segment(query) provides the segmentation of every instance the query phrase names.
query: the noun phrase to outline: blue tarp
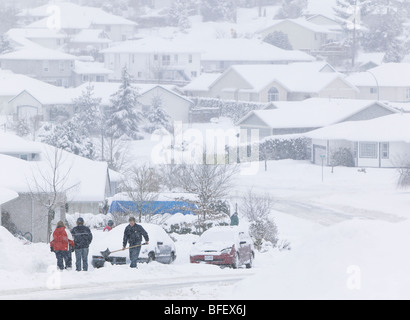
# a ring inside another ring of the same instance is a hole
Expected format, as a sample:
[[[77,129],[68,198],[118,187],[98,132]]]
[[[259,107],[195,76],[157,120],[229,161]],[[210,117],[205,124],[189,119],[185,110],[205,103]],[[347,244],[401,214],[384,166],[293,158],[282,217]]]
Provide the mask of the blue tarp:
[[[195,214],[194,210],[197,209],[197,206],[191,203],[180,201],[156,201],[154,202],[144,202],[142,208],[142,214],[163,214],[167,213],[172,214],[181,213],[185,215]],[[137,203],[132,201],[113,201],[109,209],[109,213],[139,213],[139,207]]]

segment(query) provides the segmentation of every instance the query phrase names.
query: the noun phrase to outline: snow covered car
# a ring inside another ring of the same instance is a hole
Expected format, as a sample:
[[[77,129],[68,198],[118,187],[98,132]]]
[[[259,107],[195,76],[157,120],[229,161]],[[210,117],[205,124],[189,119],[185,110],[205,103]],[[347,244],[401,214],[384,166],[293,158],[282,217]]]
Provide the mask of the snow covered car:
[[[148,263],[152,261],[156,261],[165,264],[169,264],[175,261],[176,257],[176,249],[174,241],[170,237],[161,226],[147,223],[139,223],[147,232],[150,238],[149,245],[142,246],[138,261]],[[108,248],[112,249],[114,246],[118,247],[122,246],[124,231],[128,224],[123,224],[114,228],[109,232],[102,233],[97,236],[93,244],[93,248],[99,248],[102,252]],[[104,266],[105,262],[109,262],[118,265],[126,264],[130,263],[129,256],[129,250],[114,253],[106,259],[101,254],[93,255],[92,259],[92,263],[95,268],[99,268]]]
[[[248,269],[252,267],[254,256],[254,250],[252,241],[247,231],[235,226],[230,226],[226,227],[215,227],[210,229],[203,233],[199,240],[194,245],[190,254],[190,263],[206,263],[237,268],[245,264]]]

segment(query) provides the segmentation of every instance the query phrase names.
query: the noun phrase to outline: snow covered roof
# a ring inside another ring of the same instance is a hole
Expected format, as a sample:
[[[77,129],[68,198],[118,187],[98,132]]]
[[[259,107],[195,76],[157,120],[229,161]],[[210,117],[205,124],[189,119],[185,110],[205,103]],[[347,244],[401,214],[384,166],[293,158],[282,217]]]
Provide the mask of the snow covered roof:
[[[15,135],[11,134],[4,133],[0,133],[0,153],[4,154],[25,153],[34,153],[36,154],[41,152],[40,146],[32,141],[28,141],[21,138]]]
[[[148,37],[142,39],[125,41],[121,42],[113,43],[111,47],[100,51],[102,53],[156,53],[160,52],[173,53],[200,53],[200,49],[192,48],[189,42],[184,41],[181,39],[167,39],[156,37]]]
[[[357,86],[377,87],[376,79],[379,86],[386,87],[410,87],[410,63],[386,63],[374,68],[369,70],[371,72],[362,72],[353,74],[347,77],[347,81],[348,81]]]
[[[358,90],[352,85],[345,81],[344,75],[335,72],[333,68],[325,62],[307,62],[305,63],[294,63],[287,65],[234,65],[227,72],[233,70],[249,84],[248,92],[259,92],[275,82],[283,86],[288,92],[296,92],[315,93],[319,92],[336,79],[340,79],[353,89]]]
[[[108,167],[107,163],[94,161],[74,155],[65,151],[61,151],[61,161],[58,170],[58,174],[61,178],[69,173],[68,177],[65,182],[64,189],[69,189],[67,196],[70,202],[97,202],[104,201],[107,179]],[[41,151],[39,161],[26,161],[9,156],[0,154],[0,187],[7,188],[20,193],[26,193],[37,190],[34,180],[35,177],[42,188],[51,192],[50,185],[44,181],[44,176],[51,177],[52,165],[56,148],[50,146],[39,142],[31,142],[35,148],[39,148]],[[25,148],[29,142],[24,139],[17,137],[13,138],[17,148]],[[6,138],[10,137],[7,134]],[[2,135],[0,133],[0,140]]]
[[[21,92],[26,91],[33,95],[39,100],[46,102],[51,99],[59,101],[67,101],[67,96],[63,93],[67,91],[64,88],[55,86],[44,82],[39,80],[34,79],[25,75],[15,74],[10,71],[0,69],[0,96],[14,97],[20,94]]]
[[[308,0],[307,8],[304,12],[305,14],[314,15],[320,14],[326,16],[330,18],[335,19],[335,13],[334,8],[336,7],[337,1],[338,0],[325,0],[327,1],[319,0]]]
[[[46,48],[39,45],[36,45],[30,41],[32,43],[22,46],[24,47],[19,48],[12,52],[0,55],[0,60],[68,60],[72,61],[76,60],[76,57],[59,51]]]
[[[95,62],[81,61],[76,61],[75,67],[73,71],[78,74],[97,74],[95,75],[102,74],[111,74],[114,72],[113,71],[107,68],[105,68],[104,63]]]
[[[210,87],[210,85],[218,79],[222,74],[220,73],[202,73],[199,77],[195,78],[187,85],[182,88],[183,92],[190,91],[208,91]]]
[[[126,19],[122,17],[111,14],[99,8],[93,7],[82,6],[72,3],[64,2],[53,5],[48,4],[36,8],[23,10],[17,15],[20,17],[36,17],[42,19],[27,26],[29,28],[46,28],[48,24],[48,17],[55,13],[52,6],[58,8],[61,19],[61,29],[87,29],[95,25],[138,25],[134,22]]]
[[[4,188],[0,188],[0,205],[8,202],[17,198],[18,198],[18,193],[9,189]]]
[[[73,91],[73,95],[80,96],[87,87],[91,85],[94,89],[94,96],[102,99],[101,104],[104,105],[110,105],[112,96],[114,94],[120,89],[121,83],[117,82],[93,82],[89,83],[85,83],[76,88],[72,89]],[[141,95],[157,87],[161,87],[165,90],[169,91],[176,95],[181,96],[172,90],[176,87],[172,85],[159,85],[154,83],[152,84],[146,84],[134,83],[132,87],[136,88]],[[188,100],[186,97],[180,96],[183,98]]]
[[[279,109],[253,111],[239,121],[238,125],[242,124],[254,114],[270,128],[315,128],[328,126],[342,121],[371,106],[376,104],[385,108],[395,114],[397,111],[377,101],[341,99],[330,99],[313,98],[302,101],[294,101],[290,102],[286,101],[272,103]]]
[[[259,33],[266,31],[275,26],[286,23],[295,24],[300,26],[306,29],[316,33],[329,34],[333,34],[340,33],[341,29],[341,27],[334,25],[322,25],[316,24],[307,20],[303,18],[299,18],[297,19],[290,19],[276,20],[272,20],[274,21],[270,26],[259,31]]]
[[[70,42],[75,43],[107,43],[107,44],[112,42],[112,41],[104,31],[100,29],[85,29],[83,30],[82,30],[77,34],[73,36],[70,40]]]
[[[370,120],[346,122],[315,130],[303,135],[315,139],[338,140],[358,141],[379,142],[405,142],[410,143],[410,114],[403,114],[399,113]]]
[[[259,61],[263,62],[278,61],[315,61],[315,58],[301,51],[293,50],[286,50],[282,49],[260,40],[254,39],[237,38],[235,39],[220,39],[201,41],[196,44],[190,45],[203,52],[200,60],[211,61],[219,61],[223,60],[228,61]]]
[[[62,39],[66,38],[66,35],[56,30],[48,28],[40,28],[36,29],[24,28],[15,28],[9,30],[6,34],[10,40],[12,40],[22,45],[26,45],[28,43],[32,44],[31,39]]]

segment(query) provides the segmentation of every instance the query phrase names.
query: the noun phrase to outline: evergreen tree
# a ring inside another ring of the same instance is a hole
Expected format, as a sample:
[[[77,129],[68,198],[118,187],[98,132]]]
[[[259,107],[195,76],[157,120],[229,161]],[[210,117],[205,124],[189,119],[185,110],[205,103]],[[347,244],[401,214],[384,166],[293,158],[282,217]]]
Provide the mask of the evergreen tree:
[[[159,97],[154,97],[152,104],[152,108],[145,114],[146,119],[149,121],[149,125],[147,126],[147,130],[150,134],[151,133],[158,129],[164,129],[168,131],[172,130],[171,118],[163,108],[162,105],[162,99]]]
[[[276,31],[272,33],[271,33],[265,37],[263,41],[280,48],[287,50],[291,50],[293,49],[288,37],[288,35],[280,31]]]
[[[41,141],[45,143],[74,154],[91,159],[95,159],[95,147],[93,143],[90,139],[87,130],[85,130],[74,118],[61,124],[56,125],[53,129],[50,135],[47,136]]]
[[[174,26],[179,27],[181,31],[185,31],[185,30],[190,28],[191,24],[189,20],[189,17],[192,13],[192,7],[193,5],[192,0],[175,0],[172,4],[171,9],[170,7],[168,15],[169,17],[169,21],[170,25]]]
[[[112,96],[111,101],[112,105],[110,109],[106,125],[106,133],[110,136],[114,138],[130,139],[135,140],[140,138],[139,133],[139,125],[141,121],[141,113],[137,110],[140,106],[139,100],[139,94],[136,88],[133,87],[131,82],[132,78],[128,72],[126,67],[124,67],[122,73],[122,82],[118,91]]]
[[[86,130],[91,134],[100,133],[102,124],[102,113],[100,109],[100,105],[102,99],[94,97],[94,88],[90,83],[83,92],[81,96],[73,100],[74,104],[75,116],[76,121]]]
[[[307,8],[307,4],[308,4],[307,0],[283,0],[282,3],[282,7],[279,12],[275,17],[277,19],[295,19],[301,17],[304,10],[305,9]]]
[[[201,13],[204,21],[227,21],[236,22],[237,9],[235,0],[202,0],[201,7]]]

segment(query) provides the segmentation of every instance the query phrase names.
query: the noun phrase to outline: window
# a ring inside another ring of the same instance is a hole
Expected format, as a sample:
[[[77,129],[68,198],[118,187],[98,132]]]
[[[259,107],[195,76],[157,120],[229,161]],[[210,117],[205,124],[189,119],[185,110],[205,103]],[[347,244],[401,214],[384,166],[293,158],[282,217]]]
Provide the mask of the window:
[[[44,72],[48,72],[49,70],[49,61],[43,61],[43,70]]]
[[[195,71],[191,71],[191,76],[192,78],[196,78],[197,76],[197,72]]]
[[[410,88],[407,88],[406,91],[406,100],[409,101],[410,101]]]
[[[360,147],[359,150],[360,150],[359,154],[360,158],[366,158],[373,159],[377,159],[378,153],[377,151],[378,145],[377,143],[360,143]]]
[[[277,88],[276,87],[272,87],[268,92],[268,102],[277,101],[279,100],[279,92]]]
[[[103,76],[98,76],[97,74],[96,78],[96,82],[105,82],[105,77]]]
[[[179,58],[178,54],[175,54],[174,56],[174,60],[176,64],[178,63],[179,59]]]
[[[158,61],[158,56],[156,53],[154,56],[154,61]]]
[[[138,72],[137,74],[138,78],[142,78],[142,72]]]
[[[65,62],[64,61],[60,61],[59,64],[59,68],[60,72],[64,72],[65,70]]]
[[[168,66],[172,63],[169,62],[171,62],[171,58],[170,55],[163,55],[162,58],[162,65],[167,66]]]
[[[192,63],[193,61],[193,56],[191,53],[189,56],[189,63]]]
[[[377,94],[378,92],[378,88],[376,87],[371,87],[370,89],[370,93],[373,94]]]
[[[382,143],[381,146],[381,158],[384,159],[389,159],[389,143]]]

